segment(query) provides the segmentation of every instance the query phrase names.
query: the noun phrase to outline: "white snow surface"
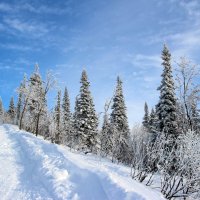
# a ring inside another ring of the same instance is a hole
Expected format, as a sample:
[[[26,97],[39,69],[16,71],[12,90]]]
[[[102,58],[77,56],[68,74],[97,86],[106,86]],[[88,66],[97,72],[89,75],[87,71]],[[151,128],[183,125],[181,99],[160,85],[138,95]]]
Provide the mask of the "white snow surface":
[[[68,148],[61,145],[52,144],[41,137],[36,138],[33,134],[21,131],[15,126],[11,125],[0,125],[0,200],[56,200],[118,200],[162,200],[164,199],[160,193],[135,181],[130,178],[130,168],[122,165],[113,164],[108,160],[92,155],[86,155],[75,152],[71,152]]]

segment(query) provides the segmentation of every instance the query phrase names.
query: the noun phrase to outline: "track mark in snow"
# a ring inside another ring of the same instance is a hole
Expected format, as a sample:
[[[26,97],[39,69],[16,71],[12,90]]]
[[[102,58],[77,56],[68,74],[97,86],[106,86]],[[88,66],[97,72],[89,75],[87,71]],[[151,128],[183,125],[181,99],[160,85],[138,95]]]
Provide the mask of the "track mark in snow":
[[[0,170],[0,194],[3,194],[3,199],[5,200],[11,200],[14,195],[15,197],[16,189],[17,191],[20,183],[18,179],[19,175],[23,168],[17,162],[16,158],[17,154],[14,148],[15,142],[10,140],[6,134],[3,133],[6,132],[5,128],[2,126],[0,126],[0,142],[1,140],[0,149],[0,157],[1,161],[0,162],[1,165]],[[24,197],[22,193],[19,193],[20,198],[23,199],[23,197]],[[0,195],[1,197],[2,200],[2,195]]]
[[[0,140],[3,141],[0,145],[0,161],[6,169],[0,167],[0,198],[6,200],[14,199],[25,200],[109,200],[159,200],[163,199],[156,193],[142,185],[132,180],[129,176],[129,168],[123,166],[117,165],[103,159],[101,161],[94,156],[82,155],[70,152],[68,148],[56,145],[35,137],[34,135],[23,131],[19,131],[15,126],[8,125],[0,126]]]

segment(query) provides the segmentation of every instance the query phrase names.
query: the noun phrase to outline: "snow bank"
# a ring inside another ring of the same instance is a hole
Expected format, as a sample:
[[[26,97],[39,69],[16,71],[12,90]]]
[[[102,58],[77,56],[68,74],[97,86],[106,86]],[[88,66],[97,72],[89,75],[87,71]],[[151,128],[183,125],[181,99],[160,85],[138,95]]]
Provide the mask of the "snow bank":
[[[55,145],[43,140],[42,138],[37,138],[32,134],[23,131],[19,131],[17,127],[9,125],[2,125],[0,128],[0,161],[1,165],[0,170],[0,195],[1,199],[6,200],[14,199],[21,200],[25,199],[60,200],[68,199],[71,200],[123,200],[159,200],[164,199],[161,194],[135,181],[130,178],[130,168],[120,165],[114,164],[107,160],[91,155],[82,155],[75,152],[70,152],[67,147]]]

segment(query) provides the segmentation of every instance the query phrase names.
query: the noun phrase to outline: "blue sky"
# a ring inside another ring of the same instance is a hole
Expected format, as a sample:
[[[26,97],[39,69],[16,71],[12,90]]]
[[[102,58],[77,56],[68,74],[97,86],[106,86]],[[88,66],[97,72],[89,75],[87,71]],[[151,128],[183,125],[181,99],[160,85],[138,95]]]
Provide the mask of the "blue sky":
[[[62,89],[67,85],[69,92],[73,109],[75,96],[79,93],[81,71],[86,68],[91,84],[91,89],[97,112],[103,111],[103,106],[106,100],[110,99],[113,93],[116,82],[117,75],[122,76],[124,91],[128,113],[129,121],[131,125],[142,120],[144,102],[147,101],[150,108],[157,103],[159,93],[156,89],[160,81],[160,75],[162,70],[160,56],[163,45],[166,42],[171,52],[174,60],[185,55],[196,63],[200,63],[200,0],[142,0],[138,1],[134,0],[83,0],[61,0],[57,1],[51,0],[37,0],[33,1],[15,0],[11,1],[7,0],[0,2],[0,94],[6,108],[11,95],[16,96],[15,90],[22,79],[24,73],[30,74],[34,69],[34,63],[39,63],[41,73],[44,77],[45,72],[50,69],[55,73],[58,80],[58,88]],[[55,100],[55,90],[49,97],[49,105],[52,106]]]

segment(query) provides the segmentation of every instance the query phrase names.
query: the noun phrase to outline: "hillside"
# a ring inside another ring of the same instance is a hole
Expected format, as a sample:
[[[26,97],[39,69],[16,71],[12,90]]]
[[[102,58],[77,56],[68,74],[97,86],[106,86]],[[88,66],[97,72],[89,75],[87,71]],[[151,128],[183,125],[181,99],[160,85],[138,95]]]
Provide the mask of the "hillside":
[[[33,134],[22,131],[19,131],[17,127],[12,125],[0,125],[0,196],[2,200],[8,200],[13,199],[17,200],[38,199],[38,200],[43,199],[48,200],[52,199],[57,200],[65,199],[82,200],[89,200],[93,199],[98,200],[104,200],[108,199],[113,200],[121,200],[125,199],[130,200],[157,200],[164,199],[160,194],[150,188],[138,183],[130,178],[130,168],[120,165],[114,164],[107,160],[91,155],[83,155],[76,152],[72,152],[66,147],[53,144],[40,138],[36,138]]]

